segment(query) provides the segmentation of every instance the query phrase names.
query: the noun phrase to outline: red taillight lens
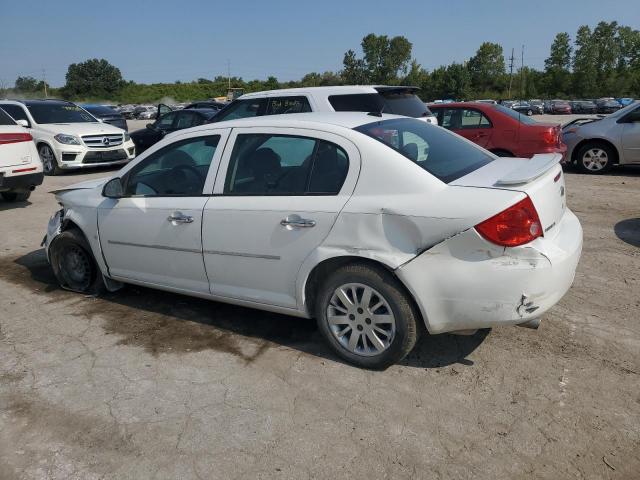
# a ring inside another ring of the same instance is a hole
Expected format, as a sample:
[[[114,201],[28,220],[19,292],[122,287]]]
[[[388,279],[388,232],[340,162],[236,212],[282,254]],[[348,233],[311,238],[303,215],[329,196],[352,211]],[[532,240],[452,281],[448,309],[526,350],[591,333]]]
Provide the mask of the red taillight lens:
[[[490,218],[475,226],[475,229],[486,239],[493,243],[507,247],[514,247],[528,243],[543,235],[542,228],[537,212],[529,196],[500,213]]]
[[[557,143],[558,137],[557,132],[553,129],[549,129],[542,132],[542,138],[544,142],[545,143],[549,145],[553,145]]]
[[[0,133],[0,145],[5,144],[24,142],[33,140],[32,136],[28,133]]]

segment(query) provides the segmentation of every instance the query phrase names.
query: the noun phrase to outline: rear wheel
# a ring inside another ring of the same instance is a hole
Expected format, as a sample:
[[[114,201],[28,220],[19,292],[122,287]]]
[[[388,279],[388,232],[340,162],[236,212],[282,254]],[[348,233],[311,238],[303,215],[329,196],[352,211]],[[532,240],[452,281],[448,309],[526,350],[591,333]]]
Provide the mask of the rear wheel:
[[[528,116],[532,116],[533,115],[533,111],[530,109],[529,108],[526,112],[527,117]]]
[[[31,193],[29,190],[25,192],[2,192],[1,195],[5,201],[10,202],[21,202],[25,201],[30,197]]]
[[[102,287],[102,274],[92,255],[90,247],[80,231],[76,229],[70,229],[63,232],[54,239],[49,250],[49,259],[55,276],[62,287],[74,291],[84,293],[97,293]]]
[[[333,350],[341,357],[351,363],[361,367],[375,369],[384,369],[402,360],[412,349],[416,343],[419,317],[410,298],[401,285],[390,273],[380,268],[357,264],[342,267],[329,276],[320,288],[316,304],[316,315],[319,329]]]
[[[608,172],[613,166],[615,155],[615,153],[609,145],[597,142],[593,142],[586,144],[580,148],[577,154],[577,166],[581,172],[591,174],[602,174]]]
[[[43,144],[38,147],[38,152],[43,165],[44,174],[51,176],[58,175],[61,173],[61,169],[59,168],[54,154],[51,148],[47,144]]]

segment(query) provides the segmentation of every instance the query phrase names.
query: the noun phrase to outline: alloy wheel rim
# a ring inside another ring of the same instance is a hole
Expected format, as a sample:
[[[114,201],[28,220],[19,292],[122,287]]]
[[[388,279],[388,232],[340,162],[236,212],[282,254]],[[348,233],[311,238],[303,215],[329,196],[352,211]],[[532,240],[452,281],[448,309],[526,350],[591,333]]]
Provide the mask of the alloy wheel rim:
[[[606,167],[609,160],[607,153],[603,150],[599,148],[592,148],[586,152],[583,156],[583,164],[588,170],[593,171],[597,171],[601,170]]]
[[[42,147],[40,150],[40,156],[42,160],[45,171],[49,172],[53,170],[53,155],[52,153],[48,147]]]
[[[379,355],[388,349],[394,340],[396,329],[395,317],[386,299],[374,289],[366,285],[357,283],[351,283],[342,285],[335,289],[326,310],[327,321],[330,330],[341,346],[351,353],[363,356],[374,356]]]

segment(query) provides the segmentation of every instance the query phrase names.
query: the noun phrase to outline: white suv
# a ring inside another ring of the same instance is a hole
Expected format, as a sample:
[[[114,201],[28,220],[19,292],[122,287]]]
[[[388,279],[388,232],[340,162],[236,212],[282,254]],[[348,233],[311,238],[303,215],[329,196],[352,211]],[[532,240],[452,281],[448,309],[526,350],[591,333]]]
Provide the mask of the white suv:
[[[44,175],[57,175],[63,170],[100,166],[125,164],[135,157],[135,147],[127,132],[111,125],[102,123],[84,109],[70,102],[58,100],[32,100],[18,101],[0,100],[0,107],[20,123],[29,128],[44,168]]]
[[[437,120],[426,105],[416,95],[418,87],[396,86],[332,86],[330,87],[314,87],[285,89],[257,92],[243,95],[223,109],[211,120],[212,122],[267,115],[312,112],[365,112],[374,114],[389,113],[421,119],[437,126]]]
[[[43,168],[30,134],[24,127],[19,124],[0,108],[0,195],[6,201],[24,201],[28,199],[32,190],[43,182]]]

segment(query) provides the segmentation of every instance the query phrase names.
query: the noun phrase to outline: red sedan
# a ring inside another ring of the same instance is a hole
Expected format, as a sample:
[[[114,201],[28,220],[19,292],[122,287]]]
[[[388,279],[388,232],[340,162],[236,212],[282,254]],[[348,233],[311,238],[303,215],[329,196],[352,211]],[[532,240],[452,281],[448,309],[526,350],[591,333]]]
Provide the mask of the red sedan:
[[[567,149],[561,138],[561,126],[557,124],[538,122],[525,115],[500,105],[472,102],[453,103],[428,105],[430,109],[437,118],[438,124],[472,141],[499,156],[529,158],[536,154],[547,153],[560,153],[564,156]]]

